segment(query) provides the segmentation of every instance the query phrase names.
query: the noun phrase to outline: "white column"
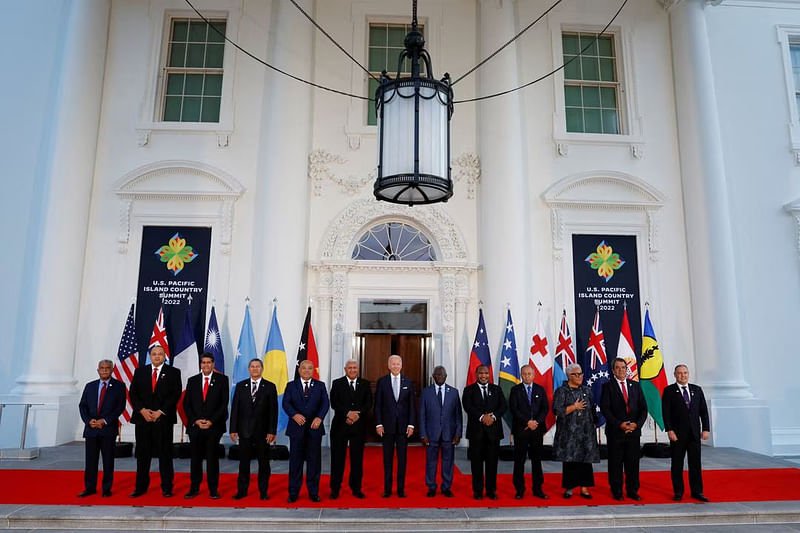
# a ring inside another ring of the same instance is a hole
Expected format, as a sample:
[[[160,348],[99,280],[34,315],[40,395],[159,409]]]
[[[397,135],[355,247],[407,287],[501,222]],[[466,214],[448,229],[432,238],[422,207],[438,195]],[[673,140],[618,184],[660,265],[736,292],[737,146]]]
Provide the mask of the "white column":
[[[110,8],[109,0],[73,0],[68,11],[61,58],[52,104],[53,113],[49,145],[43,150],[42,201],[37,262],[32,265],[31,284],[33,290],[29,350],[21,355],[27,368],[16,379],[16,387],[2,400],[42,403],[32,409],[28,427],[28,446],[54,445],[74,439],[77,420],[77,391],[74,369],[84,262],[101,105]],[[3,433],[18,438],[18,434],[10,419],[4,416]],[[10,407],[3,415],[11,415]]]
[[[292,378],[299,339],[308,302],[306,288],[306,249],[309,207],[307,165],[311,145],[312,93],[308,86],[265,68],[262,102],[262,133],[259,145],[259,159],[256,180],[255,219],[251,289],[258,312],[254,313],[255,331],[264,331],[269,316],[264,313],[273,297],[278,298],[290,379]],[[307,80],[311,79],[313,63],[313,26],[302,18],[290,2],[272,1],[272,6],[267,53],[270,63]],[[299,4],[309,13],[313,13],[313,1],[303,0]]]
[[[523,144],[522,109],[519,92],[483,101],[478,104],[478,140],[482,169],[479,217],[480,239],[480,258],[483,268],[479,296],[482,300],[492,356],[496,360],[496,353],[502,337],[507,301],[512,304],[518,324],[526,324],[529,285],[528,242],[525,236],[528,225],[525,206],[528,197],[524,161],[526,151]],[[516,33],[514,2],[507,0],[479,0],[480,58],[486,57]],[[478,70],[478,95],[485,95],[518,85],[518,69],[516,48],[513,44]],[[475,328],[475,317],[467,317],[468,328]],[[523,342],[519,334],[516,341]]]
[[[670,10],[670,17],[684,207],[690,278],[695,358],[695,381],[703,386],[711,400],[713,443],[720,446],[736,446],[764,453],[771,453],[769,410],[765,404],[755,399],[744,377],[742,343],[740,333],[742,327],[735,271],[736,259],[733,246],[723,150],[706,20],[706,0],[684,0]]]

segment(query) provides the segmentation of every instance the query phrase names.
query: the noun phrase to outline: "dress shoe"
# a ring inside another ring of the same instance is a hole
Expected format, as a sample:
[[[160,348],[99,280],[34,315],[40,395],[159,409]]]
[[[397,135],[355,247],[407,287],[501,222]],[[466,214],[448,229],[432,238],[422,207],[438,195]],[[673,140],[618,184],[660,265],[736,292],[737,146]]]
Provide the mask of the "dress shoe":
[[[221,497],[219,493],[217,492],[211,492],[210,494],[210,498],[213,499],[220,499]]]
[[[473,496],[475,500],[482,500],[483,498],[482,494],[476,493],[475,492]]]
[[[112,496],[112,491],[108,490],[104,490],[102,494],[102,497],[106,498]]]
[[[454,496],[453,492],[449,489],[443,489],[441,493],[446,497],[450,498],[454,497]]]
[[[233,496],[234,501],[235,500],[240,500],[246,497],[248,493],[238,492]]]
[[[199,491],[197,490],[191,489],[193,490],[188,491],[184,496],[185,499],[190,499],[195,497],[199,495]]]
[[[435,496],[436,494],[436,490],[434,489],[429,489],[427,492],[426,496],[430,498]]]
[[[536,488],[538,489],[533,489],[533,495],[541,499],[548,499],[548,496],[543,492],[541,488]]]
[[[709,499],[702,493],[695,493],[697,494],[692,494],[691,497],[696,500],[703,502],[709,502]]]
[[[321,498],[317,494],[309,496],[309,498],[310,500],[315,503],[319,503],[321,500]]]
[[[95,490],[85,490],[78,494],[79,499],[80,498],[83,498],[97,493],[96,492]]]
[[[269,496],[267,493],[264,493],[260,494],[260,500],[267,501],[265,500],[269,500]]]
[[[497,500],[498,498],[497,494],[493,492],[494,493],[487,493],[487,498],[491,500]]]
[[[289,503],[293,503],[297,501],[298,497],[297,495],[289,495],[287,499],[288,504]]]
[[[129,494],[130,499],[131,498],[136,498],[140,497],[146,493],[146,491],[145,491],[136,490]]]
[[[406,498],[406,495],[404,491],[398,490],[397,493],[398,498]]]
[[[592,495],[590,493],[581,491],[579,496],[585,499],[592,499]]]
[[[336,500],[339,496],[339,491],[337,490],[333,491],[331,491],[330,496],[329,496],[331,500]]]
[[[639,493],[635,493],[633,494],[628,494],[628,498],[635,501],[641,501],[642,499],[640,495],[637,494]]]
[[[612,497],[614,500],[619,501],[624,501],[624,496],[623,498],[622,494],[613,494]]]
[[[524,492],[520,491],[517,491],[515,494],[514,498],[518,500],[519,500],[523,499],[524,495]]]
[[[389,498],[391,496],[391,492],[389,491],[384,491],[381,496],[384,498]]]
[[[162,490],[162,496],[166,498],[169,498],[173,496],[175,494],[171,491],[173,490]]]
[[[572,491],[570,490],[566,490],[563,494],[563,498],[566,499],[568,499],[572,497]]]
[[[682,494],[676,493],[673,496],[673,501],[678,501],[678,502],[682,500]]]
[[[363,499],[365,498],[365,494],[361,491],[359,490],[357,490],[352,492],[353,496],[359,499]]]

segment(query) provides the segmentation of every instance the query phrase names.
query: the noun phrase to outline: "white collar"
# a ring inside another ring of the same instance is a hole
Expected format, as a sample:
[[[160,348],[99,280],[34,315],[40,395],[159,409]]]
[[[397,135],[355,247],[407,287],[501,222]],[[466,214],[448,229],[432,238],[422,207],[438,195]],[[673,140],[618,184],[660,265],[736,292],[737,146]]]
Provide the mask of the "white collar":
[[[161,369],[164,364],[163,362],[162,365],[158,366],[159,367],[153,366],[153,370],[157,371],[159,374]]]

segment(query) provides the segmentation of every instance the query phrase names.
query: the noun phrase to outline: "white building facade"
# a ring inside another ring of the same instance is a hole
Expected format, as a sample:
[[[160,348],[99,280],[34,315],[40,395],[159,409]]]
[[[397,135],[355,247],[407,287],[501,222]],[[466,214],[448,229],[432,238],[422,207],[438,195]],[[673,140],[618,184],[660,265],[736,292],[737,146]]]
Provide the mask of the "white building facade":
[[[627,3],[589,54],[599,66],[564,69],[520,91],[484,101],[457,103],[452,121],[451,163],[456,193],[448,203],[413,208],[377,202],[372,195],[377,149],[376,129],[367,101],[309,87],[269,69],[215,35],[181,37],[200,18],[184,0],[69,0],[16,3],[3,47],[3,210],[7,256],[0,264],[5,304],[0,312],[0,335],[7,340],[0,357],[0,402],[32,402],[27,444],[47,447],[80,437],[77,404],[82,383],[94,378],[97,359],[114,357],[137,282],[142,231],[146,225],[211,227],[208,297],[215,301],[230,369],[248,297],[258,346],[263,346],[274,298],[277,302],[290,370],[310,299],[323,381],[340,377],[344,360],[361,355],[363,305],[395,301],[425,303],[425,376],[436,363],[447,367],[451,384],[463,388],[480,305],[483,309],[493,356],[501,344],[507,306],[513,311],[523,364],[541,301],[553,343],[562,309],[573,317],[572,235],[591,233],[636,236],[641,300],[649,302],[669,380],[674,364],[686,362],[711,401],[713,444],[779,455],[800,455],[800,412],[792,404],[800,388],[793,376],[795,330],[800,310],[800,123],[795,72],[800,70],[800,0],[634,0]],[[349,94],[368,95],[369,78],[286,0],[198,0],[193,3],[205,16],[224,23],[226,36],[251,54],[296,76]],[[623,2],[619,0],[564,0],[502,53],[454,86],[457,102],[521,86],[559,67],[582,40],[603,30]],[[419,15],[437,78],[448,72],[456,79],[552,6],[550,0],[419,0]],[[392,53],[392,40],[410,21],[411,3],[382,0],[305,0],[298,3],[349,52],[371,70]],[[387,223],[403,224],[430,243],[428,261],[353,259],[358,241],[371,229]],[[0,447],[17,445],[21,425],[20,408],[7,406],[0,421]],[[203,88],[172,87],[171,78],[202,75]],[[190,69],[192,43],[201,42],[205,57]],[[180,48],[184,63],[171,60]]]

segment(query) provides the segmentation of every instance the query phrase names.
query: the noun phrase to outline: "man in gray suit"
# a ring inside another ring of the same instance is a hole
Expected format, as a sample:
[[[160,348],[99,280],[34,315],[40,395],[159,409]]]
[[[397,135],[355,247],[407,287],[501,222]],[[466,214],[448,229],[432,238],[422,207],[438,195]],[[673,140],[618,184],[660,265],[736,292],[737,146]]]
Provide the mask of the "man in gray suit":
[[[434,384],[423,389],[420,400],[419,425],[421,440],[426,446],[426,468],[425,481],[428,488],[427,497],[435,496],[437,487],[436,480],[437,463],[441,454],[441,493],[447,497],[454,497],[451,490],[454,466],[454,446],[459,443],[462,433],[462,408],[458,390],[445,384],[447,375],[444,367],[438,365],[433,371]]]

